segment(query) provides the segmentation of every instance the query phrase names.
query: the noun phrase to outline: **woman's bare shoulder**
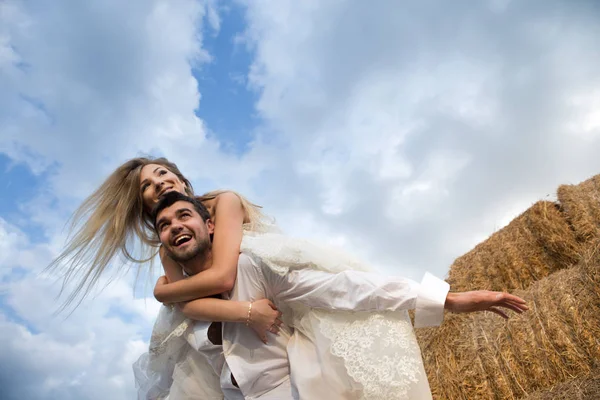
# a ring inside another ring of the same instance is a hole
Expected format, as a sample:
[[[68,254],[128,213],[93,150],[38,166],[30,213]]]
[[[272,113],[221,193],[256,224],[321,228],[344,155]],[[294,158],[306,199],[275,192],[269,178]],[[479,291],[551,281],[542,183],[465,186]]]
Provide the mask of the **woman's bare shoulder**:
[[[216,223],[217,215],[227,215],[236,214],[239,212],[243,212],[245,220],[245,212],[241,198],[234,191],[223,191],[213,198],[204,200],[203,203],[209,212],[214,223]]]

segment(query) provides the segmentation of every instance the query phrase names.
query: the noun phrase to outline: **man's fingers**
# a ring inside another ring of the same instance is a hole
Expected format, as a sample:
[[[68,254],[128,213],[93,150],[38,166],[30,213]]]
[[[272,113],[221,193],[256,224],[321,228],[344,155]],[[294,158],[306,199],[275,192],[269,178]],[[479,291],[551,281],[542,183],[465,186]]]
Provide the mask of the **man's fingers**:
[[[520,302],[516,302],[509,299],[499,303],[497,304],[509,304],[518,308],[524,311],[529,309],[529,307],[525,304]]]
[[[283,324],[283,320],[282,322],[279,318],[275,320],[275,323],[277,326],[281,326]]]
[[[505,300],[513,302],[519,304],[526,304],[526,301],[523,299],[517,296],[507,293],[505,293]]]
[[[502,311],[494,307],[491,307],[486,311],[490,311],[495,313],[499,315],[505,319],[508,319],[508,315]]]
[[[524,310],[518,306],[507,302],[508,303],[501,303],[495,306],[498,306],[510,309],[518,313],[522,313]]]
[[[494,292],[495,302],[494,300],[495,305],[510,308],[518,312],[527,311],[529,308],[527,305],[525,300],[517,296],[508,293],[502,292]],[[519,311],[516,310],[512,307],[515,307],[519,309]]]
[[[529,310],[529,306],[525,305],[527,304],[517,303],[509,302],[507,303],[517,307],[518,308],[523,311],[525,311]]]

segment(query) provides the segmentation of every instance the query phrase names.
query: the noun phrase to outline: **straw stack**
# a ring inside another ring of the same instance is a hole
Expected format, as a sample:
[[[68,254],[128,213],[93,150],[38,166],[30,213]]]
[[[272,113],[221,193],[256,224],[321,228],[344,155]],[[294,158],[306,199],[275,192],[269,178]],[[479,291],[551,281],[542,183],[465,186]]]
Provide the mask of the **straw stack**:
[[[600,174],[593,177],[577,185],[563,185],[558,188],[557,195],[561,209],[567,220],[571,225],[577,236],[578,240],[585,242],[595,238],[600,237]]]
[[[522,400],[598,400],[600,396],[600,371],[595,371],[595,372],[583,378],[575,379],[559,384],[547,389],[533,393]]]
[[[480,289],[508,291],[515,289],[524,289],[534,282],[578,261],[582,247],[557,205],[547,201],[539,201],[505,227],[494,234],[471,251],[456,260],[450,270],[448,280],[453,291],[464,291]]]
[[[551,386],[578,377],[584,377],[600,369],[600,257],[593,247],[577,266],[559,271],[535,283],[528,289],[514,292],[528,301],[530,311],[512,318],[507,322],[492,313],[482,313],[462,315],[447,315],[447,319],[439,329],[419,330],[418,335],[431,388],[435,399],[517,399]]]

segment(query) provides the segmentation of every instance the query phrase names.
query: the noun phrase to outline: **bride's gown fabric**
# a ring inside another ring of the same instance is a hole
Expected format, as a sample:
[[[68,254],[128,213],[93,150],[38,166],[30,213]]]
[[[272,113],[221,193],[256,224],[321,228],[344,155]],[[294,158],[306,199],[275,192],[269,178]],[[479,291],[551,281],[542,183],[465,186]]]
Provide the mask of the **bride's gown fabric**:
[[[407,312],[346,312],[318,310],[295,306],[283,311],[285,322],[295,329],[287,346],[291,379],[301,398],[309,400],[320,398],[339,399],[398,399],[427,400],[432,398],[423,366],[419,347]],[[193,324],[209,324],[188,320],[175,308],[163,307],[158,316],[151,339],[149,352],[141,356],[134,366],[139,399],[163,399],[176,400],[188,398],[223,399],[223,393],[219,385],[219,376],[224,359],[218,356],[218,346],[212,349],[210,343],[198,343],[192,328]],[[316,269],[334,273],[350,269],[364,271],[371,270],[368,266],[342,252],[304,240],[288,238],[272,229],[246,230],[241,247],[241,251],[262,261],[278,274],[284,275],[293,270]],[[236,394],[226,393],[226,399],[235,399]]]

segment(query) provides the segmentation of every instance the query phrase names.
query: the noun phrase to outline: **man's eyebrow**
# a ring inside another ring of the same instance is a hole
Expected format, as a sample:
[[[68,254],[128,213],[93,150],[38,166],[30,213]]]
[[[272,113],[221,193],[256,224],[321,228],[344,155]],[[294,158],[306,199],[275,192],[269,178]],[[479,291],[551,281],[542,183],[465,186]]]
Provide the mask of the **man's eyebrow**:
[[[165,217],[161,217],[156,221],[155,226],[155,227],[159,227],[161,223],[165,222],[166,218]]]
[[[182,214],[180,213],[186,212],[186,211],[191,213],[191,209],[189,208],[184,207],[179,209],[176,212],[177,215]]]

